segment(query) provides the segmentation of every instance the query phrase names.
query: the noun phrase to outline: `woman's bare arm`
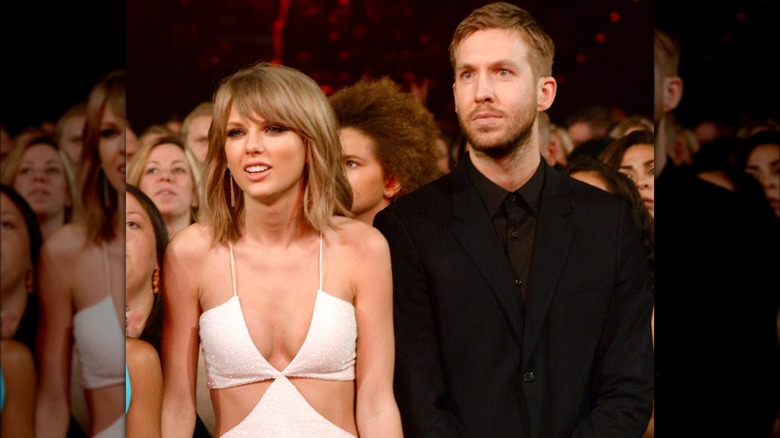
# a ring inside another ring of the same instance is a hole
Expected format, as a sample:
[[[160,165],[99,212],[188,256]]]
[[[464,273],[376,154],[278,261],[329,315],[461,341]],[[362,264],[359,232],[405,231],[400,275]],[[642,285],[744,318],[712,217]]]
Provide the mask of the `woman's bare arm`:
[[[201,259],[206,252],[208,245],[204,243],[198,227],[191,227],[179,232],[170,243],[166,251],[163,270],[162,294],[164,314],[162,340],[163,397],[162,426],[163,435],[167,437],[191,437],[196,423],[196,385],[199,338],[198,328],[200,312],[198,275]]]

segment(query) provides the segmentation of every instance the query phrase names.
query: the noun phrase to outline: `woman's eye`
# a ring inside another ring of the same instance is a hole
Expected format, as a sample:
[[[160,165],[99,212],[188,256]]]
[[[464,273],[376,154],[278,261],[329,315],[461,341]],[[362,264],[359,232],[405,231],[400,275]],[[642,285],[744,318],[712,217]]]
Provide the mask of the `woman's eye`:
[[[135,229],[139,228],[139,226],[136,222],[132,221],[128,221],[126,224],[127,228],[131,229]]]
[[[13,222],[9,220],[2,220],[4,221],[0,221],[0,226],[3,229],[13,230],[16,229],[16,224]]]
[[[108,128],[101,130],[100,134],[102,138],[112,138],[118,135],[119,135],[119,131],[117,129],[113,128]]]
[[[347,160],[344,165],[348,168],[354,168],[358,167],[358,163],[355,162],[351,160]]]
[[[158,173],[158,169],[155,167],[150,167],[152,168],[148,168],[145,172],[145,174],[154,174]]]
[[[227,131],[227,137],[236,137],[242,134],[242,131],[238,129],[231,129]]]
[[[173,173],[178,174],[187,174],[187,169],[186,169],[182,167],[177,167],[173,169]]]

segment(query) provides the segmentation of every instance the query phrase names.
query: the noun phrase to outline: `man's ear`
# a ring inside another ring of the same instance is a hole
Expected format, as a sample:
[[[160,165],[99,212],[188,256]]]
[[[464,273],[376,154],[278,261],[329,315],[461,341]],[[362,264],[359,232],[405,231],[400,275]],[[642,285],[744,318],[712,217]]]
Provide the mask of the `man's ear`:
[[[453,99],[455,107],[454,108],[456,115],[458,111],[457,106],[457,97],[455,94],[456,89],[456,85],[454,82],[452,86],[453,94]]]
[[[394,175],[388,174],[385,178],[385,180],[383,196],[388,199],[392,200],[397,194],[400,190],[402,186],[400,182]]]
[[[663,108],[666,113],[667,112],[674,110],[679,104],[682,97],[683,89],[683,82],[681,78],[677,76],[671,76],[664,80]]]
[[[557,81],[551,76],[539,78],[538,83],[539,89],[537,97],[537,112],[545,111],[550,108],[555,98],[557,90]]]

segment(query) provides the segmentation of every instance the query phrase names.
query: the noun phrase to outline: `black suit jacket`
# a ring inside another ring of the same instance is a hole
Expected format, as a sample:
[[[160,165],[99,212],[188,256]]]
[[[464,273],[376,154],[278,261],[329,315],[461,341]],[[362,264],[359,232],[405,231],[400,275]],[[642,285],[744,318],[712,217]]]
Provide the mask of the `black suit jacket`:
[[[449,174],[409,194],[379,212],[373,223],[389,241],[393,266],[396,349],[395,389],[406,437],[496,437],[641,436],[648,423],[653,393],[653,353],[650,324],[652,298],[647,289],[647,257],[626,202],[547,167],[523,317],[512,270],[486,208],[461,163]]]

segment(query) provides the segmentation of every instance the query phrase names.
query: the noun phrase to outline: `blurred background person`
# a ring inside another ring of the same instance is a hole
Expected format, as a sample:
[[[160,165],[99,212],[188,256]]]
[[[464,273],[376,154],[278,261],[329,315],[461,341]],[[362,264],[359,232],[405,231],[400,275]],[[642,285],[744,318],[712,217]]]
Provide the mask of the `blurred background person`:
[[[569,156],[574,149],[574,146],[569,135],[567,130],[562,126],[551,122],[550,129],[550,141],[548,147],[548,155],[555,161],[553,167],[560,169],[564,168],[566,166]]]
[[[38,256],[42,242],[42,236],[36,215],[25,199],[11,187],[4,184],[0,184],[0,255],[0,335],[4,338],[12,338],[20,341],[33,352],[35,348],[38,309],[37,304],[37,271]]]
[[[162,386],[162,370],[158,351],[149,343],[140,339],[128,337],[125,344],[127,365],[126,386],[126,438],[161,438]]]
[[[168,243],[167,227],[161,214],[152,200],[136,186],[129,183],[126,186],[126,259],[125,264],[126,274],[125,278],[126,284],[125,295],[126,336],[133,338],[141,338],[150,343],[159,353],[162,324],[162,312],[160,294],[160,271],[165,250]]]
[[[613,128],[609,131],[608,135],[613,138],[617,139],[635,130],[641,130],[654,131],[654,126],[652,120],[642,115],[632,115],[624,118],[615,124]]]
[[[153,200],[166,222],[168,234],[171,238],[178,232],[196,221],[200,199],[199,191],[202,167],[176,134],[158,137],[150,142],[144,143],[130,164],[127,182],[138,187]]]
[[[86,102],[77,102],[61,115],[57,122],[56,129],[56,140],[60,149],[64,151],[73,164],[77,166],[80,161],[83,145],[83,131],[86,120]]]
[[[4,125],[0,122],[0,171],[3,169],[5,160],[14,148],[14,141]]]
[[[669,158],[675,166],[689,165],[693,165],[693,158],[700,148],[699,142],[693,130],[684,126],[675,124],[674,128],[675,132],[674,142],[669,142],[670,149],[668,152]],[[673,113],[666,116],[673,119]]]
[[[34,210],[38,218],[42,233],[45,238],[70,221],[73,211],[73,182],[68,176],[73,172],[68,170],[69,160],[53,139],[45,136],[31,138],[24,144],[18,146],[8,158],[2,173],[2,182],[13,187],[17,192],[21,194]]]
[[[198,104],[185,118],[182,125],[181,136],[185,145],[195,156],[202,166],[205,162],[206,156],[208,149],[208,135],[213,116],[213,103],[209,101]]]
[[[0,342],[0,436],[17,438],[33,438],[35,427],[34,421],[36,384],[35,367],[33,356],[29,348],[19,341],[3,338]]]
[[[767,200],[780,225],[780,132],[768,130],[758,132],[746,138],[736,156],[735,161],[736,166],[753,176],[762,186]]]
[[[614,127],[615,123],[612,113],[609,107],[602,105],[591,105],[582,107],[576,109],[565,118],[564,124],[575,148],[589,140],[595,139],[609,135],[610,130]]]
[[[618,138],[613,142],[600,154],[599,159],[612,169],[627,175],[636,186],[643,202],[650,215],[654,217],[654,191],[655,169],[655,138],[653,132],[649,130],[640,129],[628,133]]]
[[[397,199],[440,176],[442,172],[438,165],[436,142],[441,133],[432,114],[410,94],[401,91],[397,84],[387,77],[376,80],[362,80],[333,94],[329,99],[339,121],[344,163],[354,198],[351,211],[357,219],[371,225],[376,213]]]
[[[92,436],[121,437],[125,434],[123,404],[125,378],[124,367],[124,333],[119,322],[124,320],[125,262],[125,138],[130,129],[126,122],[125,107],[125,72],[121,70],[109,73],[96,83],[89,95],[84,136],[83,159],[79,171],[78,197],[81,207],[76,220],[62,227],[46,239],[40,254],[40,311],[37,348],[39,382],[36,412],[36,429],[63,437],[68,429],[70,407],[70,384],[72,353],[77,356],[83,392],[89,416],[88,435]]]

